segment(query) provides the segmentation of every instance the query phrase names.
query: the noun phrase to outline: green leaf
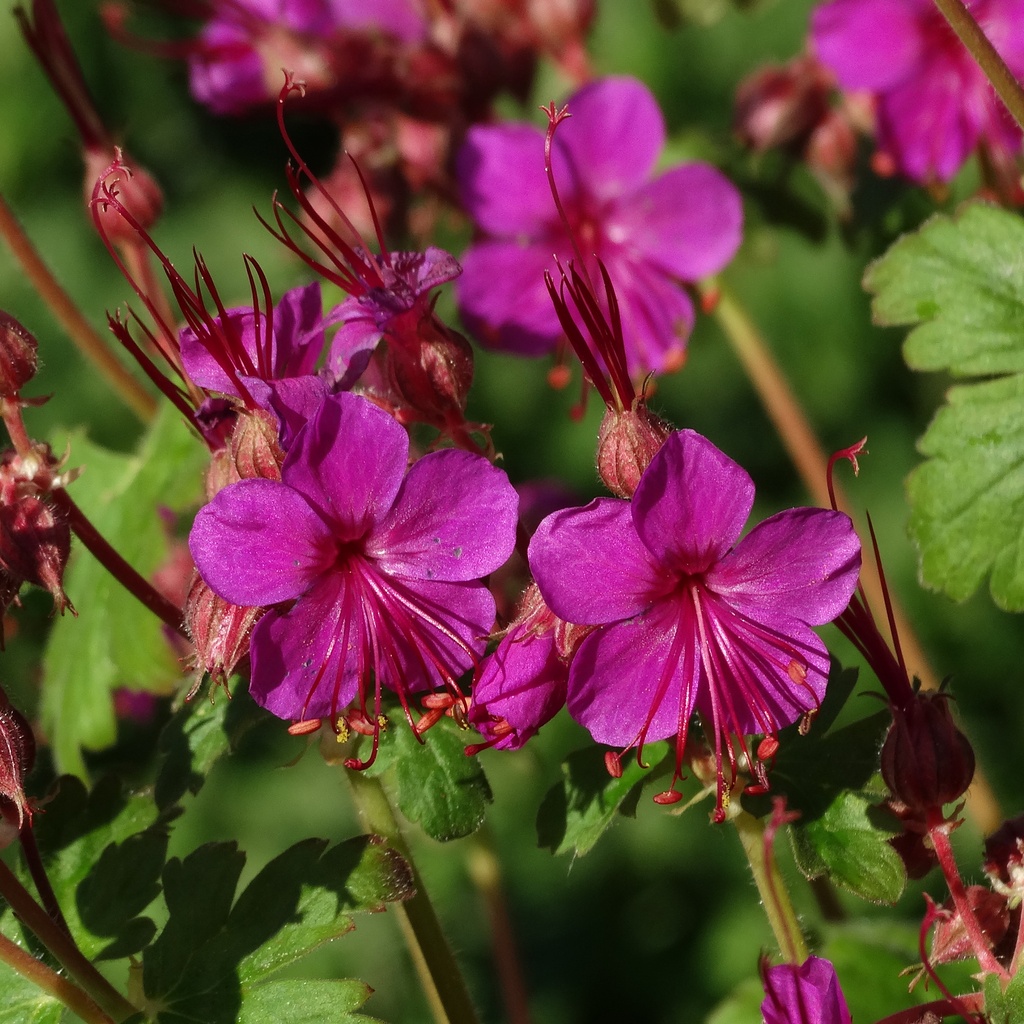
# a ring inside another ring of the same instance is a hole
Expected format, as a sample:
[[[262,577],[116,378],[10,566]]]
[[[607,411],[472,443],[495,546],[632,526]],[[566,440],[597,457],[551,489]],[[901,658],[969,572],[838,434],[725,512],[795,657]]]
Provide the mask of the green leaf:
[[[986,1017],[990,1024],[1024,1024],[1024,972],[1019,971],[1010,981],[1005,990],[1001,988],[1000,980],[992,975],[987,976],[984,981],[985,1009]]]
[[[391,784],[388,791],[394,792],[399,809],[406,818],[419,824],[430,837],[443,842],[470,835],[483,824],[487,805],[493,800],[491,790],[478,759],[465,754],[466,734],[452,719],[443,718],[431,728],[422,740],[416,738],[405,719],[395,718],[381,735],[377,761],[368,771],[373,777],[389,771]]]
[[[146,794],[127,794],[118,779],[106,776],[88,794],[78,777],[66,776],[58,780],[42,814],[36,816],[34,830],[53,890],[82,953],[90,958],[125,956],[143,949],[154,933],[152,922],[139,916],[159,893],[159,879],[166,855],[168,818],[158,819],[152,801]]]
[[[1024,381],[1024,336],[1020,327],[1024,314],[1024,269],[1019,258],[1024,244],[1024,223],[1019,216],[980,203],[967,206],[957,218],[935,216],[916,233],[904,237],[866,271],[864,286],[874,295],[873,314],[880,325],[913,325],[904,349],[908,365],[919,370],[947,370],[956,377],[990,378],[951,389],[947,402],[919,444],[928,460],[911,475],[908,488],[912,509],[910,532],[920,552],[922,581],[959,601],[970,597],[991,572],[990,588],[995,602],[1007,610],[1024,610]]]
[[[764,999],[764,991],[758,978],[748,977],[742,980],[731,994],[717,1007],[707,1019],[705,1024],[751,1024],[759,1019],[760,1007]]]
[[[372,1024],[373,1018],[355,1013],[373,992],[363,981],[346,980],[280,981],[266,983],[244,992],[238,1024],[316,1024]]]
[[[374,837],[358,837],[327,850],[327,840],[310,839],[295,845],[265,866],[232,904],[234,893],[245,857],[231,842],[201,847],[182,861],[170,860],[163,876],[169,918],[163,932],[143,955],[143,986],[148,1001],[157,1008],[158,1024],[235,1024],[248,991],[263,987],[266,977],[354,928],[353,914],[382,910],[386,903],[412,895],[411,871],[403,858]]]
[[[826,695],[821,708],[806,734],[802,735],[798,724],[787,728],[780,733],[780,747],[769,774],[770,793],[742,796],[743,809],[760,818],[771,813],[773,798],[785,796],[788,809],[800,812],[799,828],[825,813],[837,795],[845,790],[859,791],[865,788],[878,770],[878,749],[891,718],[887,712],[881,711],[837,729],[832,727],[853,691],[857,677],[856,669],[843,669],[833,660]]]
[[[65,1009],[63,1003],[43,991],[3,962],[0,962],[0,1024],[58,1024]],[[20,924],[9,910],[0,915],[0,933],[25,948]]]
[[[871,797],[844,790],[832,802],[822,815],[804,824],[799,823],[790,829],[797,864],[807,878],[824,876],[862,898],[875,902],[894,904],[902,893],[907,878],[902,859],[887,841],[899,830],[889,826],[894,820],[874,805]]]
[[[85,776],[81,748],[97,750],[113,744],[117,733],[111,692],[119,686],[168,694],[181,682],[181,665],[168,643],[161,622],[124,589],[89,553],[76,544],[64,579],[65,588],[79,615],[65,615],[54,624],[44,658],[45,679],[41,712],[59,770]],[[141,574],[148,577],[163,562],[168,550],[166,531],[158,509],[184,512],[200,500],[204,450],[180,420],[180,414],[168,406],[152,425],[136,456],[103,450],[79,433],[68,437],[72,465],[86,470],[69,488],[71,495],[104,537]]]
[[[621,778],[612,777],[606,768],[603,748],[591,746],[570,754],[562,764],[562,780],[550,789],[541,804],[537,819],[538,845],[556,854],[571,852],[576,856],[588,853],[619,814],[633,817],[644,782],[654,773],[639,766],[635,758],[624,763]],[[667,748],[665,744],[650,744],[644,751],[655,763],[664,762]]]
[[[158,746],[159,764],[155,787],[155,797],[158,808],[167,808],[179,801],[187,792],[194,794],[201,788],[209,771],[220,758],[235,748],[241,739],[251,728],[270,717],[251,700],[246,684],[236,685],[232,697],[216,688],[205,698],[196,698],[180,708],[162,730]]]

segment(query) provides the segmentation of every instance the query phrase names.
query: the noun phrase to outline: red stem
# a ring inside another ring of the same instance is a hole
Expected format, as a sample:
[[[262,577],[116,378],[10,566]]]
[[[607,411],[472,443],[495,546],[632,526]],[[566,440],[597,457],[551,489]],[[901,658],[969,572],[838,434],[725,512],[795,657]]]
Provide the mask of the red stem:
[[[66,491],[58,488],[51,492],[50,497],[55,506],[64,514],[72,530],[81,542],[114,577],[135,597],[167,625],[185,639],[191,640],[184,628],[182,610],[157,590],[126,561],[102,536],[84,514]]]

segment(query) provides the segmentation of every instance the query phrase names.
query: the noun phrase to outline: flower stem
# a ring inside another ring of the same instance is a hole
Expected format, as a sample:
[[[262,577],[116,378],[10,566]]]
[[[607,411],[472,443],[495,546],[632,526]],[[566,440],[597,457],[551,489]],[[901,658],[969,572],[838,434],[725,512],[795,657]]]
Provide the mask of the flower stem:
[[[60,929],[70,937],[71,933],[51,885],[36,842],[31,822],[27,821],[18,832],[23,855],[43,906],[49,916]]]
[[[808,950],[785,884],[766,840],[764,823],[741,809],[737,801],[730,805],[729,817],[735,828],[749,863],[767,917],[785,963],[800,965],[807,959]]]
[[[45,965],[5,936],[0,935],[0,960],[27,980],[59,1000],[81,1019],[89,1024],[114,1024],[113,1020],[81,989]]]
[[[801,406],[779,366],[750,317],[738,301],[719,281],[714,288],[705,285],[701,294],[718,294],[714,315],[752,383],[805,487],[816,503],[828,508],[830,501],[827,484],[827,458]],[[937,691],[939,682],[910,624],[890,588],[893,619],[907,663],[921,680],[924,689]],[[1002,813],[993,793],[979,766],[966,798],[969,814],[984,833],[993,832],[1002,821]],[[863,571],[861,581],[870,604],[880,620],[886,621],[884,594],[877,574]],[[837,505],[848,513],[851,506],[838,482],[834,485]]]
[[[944,820],[929,828],[928,834],[951,895],[953,902],[980,966],[985,973],[997,975],[1004,984],[1010,979],[1010,973],[996,960],[989,943],[971,906],[956,863],[949,837],[950,825]]]
[[[346,770],[357,810],[365,829],[384,838],[409,862],[417,892],[409,899],[396,905],[404,937],[436,1024],[477,1024],[478,1020],[463,976],[445,936],[387,796],[380,782],[360,771]]]
[[[501,865],[494,851],[486,826],[473,836],[467,860],[469,874],[485,905],[489,919],[495,961],[508,1024],[530,1024],[529,1003],[501,877]]]
[[[962,0],[934,0],[936,6],[980,67],[1018,125],[1024,128],[1024,91],[991,42],[986,36]]]
[[[56,487],[50,494],[51,501],[63,512],[71,529],[82,543],[105,568],[136,598],[166,624],[186,640],[190,640],[184,628],[182,610],[157,590],[143,577],[106,541],[65,490]]]
[[[117,1023],[137,1013],[137,1008],[120,994],[80,951],[72,937],[58,926],[25,888],[7,865],[0,860],[0,896],[7,900],[16,916],[66,969],[71,976],[91,999]],[[108,1020],[94,1015],[89,1020]]]
[[[116,393],[143,423],[151,420],[156,412],[156,401],[117,359],[103,339],[94,329],[68,294],[57,281],[29,239],[2,195],[0,193],[0,234],[36,291],[48,306],[71,340],[81,353],[94,364]]]

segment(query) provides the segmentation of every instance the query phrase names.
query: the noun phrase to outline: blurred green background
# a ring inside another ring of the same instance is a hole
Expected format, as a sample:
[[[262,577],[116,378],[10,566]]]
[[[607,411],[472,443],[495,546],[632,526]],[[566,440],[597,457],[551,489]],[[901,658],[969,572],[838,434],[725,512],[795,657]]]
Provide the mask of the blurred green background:
[[[1019,620],[995,609],[986,593],[960,606],[920,589],[905,526],[904,477],[918,460],[914,445],[941,399],[947,380],[908,373],[900,358],[900,333],[873,329],[860,275],[898,231],[928,214],[927,197],[890,182],[865,181],[857,196],[858,209],[871,212],[872,228],[851,234],[829,219],[819,241],[771,223],[763,208],[748,202],[745,244],[724,278],[762,328],[827,448],[835,449],[868,435],[870,453],[848,491],[874,518],[888,574],[940,676],[951,675],[959,709],[1006,814],[1021,812],[1024,653]],[[755,968],[756,956],[772,942],[734,834],[708,825],[703,806],[678,818],[643,800],[636,821],[621,821],[585,859],[557,859],[535,847],[534,815],[566,752],[586,744],[586,735],[563,716],[520,754],[483,756],[495,793],[487,834],[500,854],[536,1024],[608,1021],[699,1022]],[[247,295],[241,252],[257,257],[278,293],[301,279],[298,269],[254,218],[283,183],[284,148],[270,119],[217,120],[190,103],[183,67],[121,48],[102,32],[93,0],[59,4],[101,111],[165,188],[166,204],[157,239],[181,268],[188,265],[193,245],[203,253],[226,297]],[[669,121],[672,158],[709,158],[742,176],[756,173],[730,139],[732,96],[738,81],[760,63],[788,59],[803,48],[810,4],[790,0],[722,14],[713,24],[665,28],[644,0],[601,0],[591,48],[597,71],[635,74],[654,88]],[[0,188],[57,275],[96,326],[130,294],[85,218],[77,137],[7,14],[0,23]],[[184,852],[209,839],[237,839],[250,855],[250,872],[294,841],[312,834],[344,839],[356,829],[343,781],[312,750],[291,767],[303,745],[266,728],[215,772],[174,832],[174,850]],[[673,422],[700,430],[753,473],[761,515],[807,499],[747,380],[715,324],[706,317],[698,324],[684,371],[659,383],[652,405]],[[567,416],[577,392],[552,393],[545,384],[546,365],[481,354],[470,415],[495,424],[494,437],[514,481],[550,476],[568,480],[584,500],[599,491],[592,460],[598,408],[580,424]],[[0,246],[0,304],[38,336],[43,365],[30,393],[53,395],[48,405],[27,414],[33,435],[45,440],[62,428],[86,423],[92,438],[115,449],[132,449],[139,427],[73,348]],[[480,901],[467,878],[466,861],[477,839],[440,846],[415,837],[429,883],[488,1021],[502,1018]],[[317,957],[316,969],[365,979],[377,991],[366,1010],[392,1022],[426,1020],[393,919],[381,914]],[[50,605],[43,595],[30,594],[0,666],[0,680],[21,702],[31,702]],[[298,124],[298,144],[324,167],[332,158],[332,132],[317,124]],[[544,68],[535,91],[538,103],[563,94],[566,86]],[[820,216],[828,211],[812,180],[798,172],[796,186]],[[971,192],[970,170],[956,183],[949,206]],[[976,864],[979,839],[964,829],[965,858]],[[855,1020],[868,1021],[881,1013],[873,1004],[853,1005]],[[901,910],[912,923],[923,905],[910,895]],[[853,661],[845,642],[830,630],[839,659]],[[818,920],[809,900],[800,895],[813,928]],[[869,699],[855,698],[866,713],[877,706]],[[536,118],[532,104],[518,116]]]

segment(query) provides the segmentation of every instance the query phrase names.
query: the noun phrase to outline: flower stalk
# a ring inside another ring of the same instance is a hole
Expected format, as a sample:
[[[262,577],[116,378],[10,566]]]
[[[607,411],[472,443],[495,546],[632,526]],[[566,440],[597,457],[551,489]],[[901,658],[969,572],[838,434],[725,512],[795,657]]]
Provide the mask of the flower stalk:
[[[10,905],[15,915],[65,968],[81,989],[107,1016],[92,1015],[83,1018],[89,1021],[122,1021],[136,1013],[138,1009],[116,990],[81,952],[72,937],[58,925],[30,894],[6,864],[0,861],[0,894]]]
[[[784,961],[796,965],[802,964],[809,954],[788,890],[777,865],[772,849],[775,829],[741,809],[737,801],[730,805],[729,815],[745,853],[767,918]]]
[[[97,369],[120,398],[143,423],[151,420],[156,413],[156,402],[117,359],[103,339],[89,323],[68,294],[58,282],[29,239],[2,195],[0,193],[0,235],[37,293],[44,300],[75,346]]]
[[[1024,129],[1024,90],[962,0],[934,0],[935,5],[985,74],[994,89],[1018,125]]]
[[[368,831],[381,836],[406,859],[411,869],[416,891],[412,897],[396,906],[403,935],[436,1024],[477,1024],[478,1018],[471,1001],[466,983],[446,938],[383,786],[376,778],[367,777],[365,772],[346,770],[345,772],[361,822]]]
[[[816,503],[827,507],[831,504],[828,486],[828,459],[798,400],[752,319],[735,296],[719,282],[701,286],[701,295],[715,295],[714,315],[757,393],[804,485]],[[900,639],[906,662],[912,664],[924,690],[938,690],[939,682],[911,626],[894,596],[890,591],[892,620]],[[1003,819],[997,800],[979,767],[966,799],[969,814],[985,834],[994,831]],[[887,617],[886,603],[880,580],[874,573],[862,573],[861,584],[871,607],[879,617]],[[836,507],[847,512],[851,505],[837,482],[835,488]]]
[[[24,978],[59,1000],[87,1024],[115,1024],[114,1020],[99,1007],[83,990],[38,960],[5,936],[0,935],[0,960]]]

